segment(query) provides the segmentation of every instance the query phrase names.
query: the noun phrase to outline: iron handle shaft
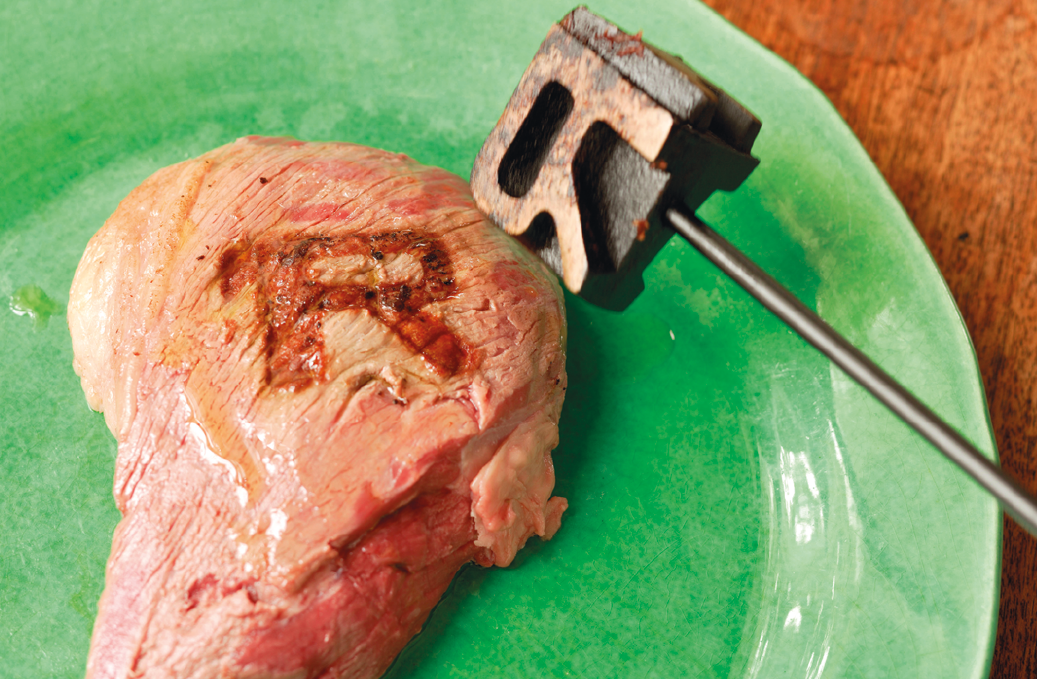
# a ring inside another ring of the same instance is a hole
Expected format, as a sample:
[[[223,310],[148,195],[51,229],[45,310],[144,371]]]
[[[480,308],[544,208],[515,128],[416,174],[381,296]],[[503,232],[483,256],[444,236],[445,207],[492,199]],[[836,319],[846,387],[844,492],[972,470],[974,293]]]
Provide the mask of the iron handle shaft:
[[[1004,510],[1031,534],[1037,536],[1037,500],[934,413],[774,279],[716,232],[693,216],[674,207],[665,212],[670,225],[693,246],[804,339],[827,357],[973,478],[1000,502]]]

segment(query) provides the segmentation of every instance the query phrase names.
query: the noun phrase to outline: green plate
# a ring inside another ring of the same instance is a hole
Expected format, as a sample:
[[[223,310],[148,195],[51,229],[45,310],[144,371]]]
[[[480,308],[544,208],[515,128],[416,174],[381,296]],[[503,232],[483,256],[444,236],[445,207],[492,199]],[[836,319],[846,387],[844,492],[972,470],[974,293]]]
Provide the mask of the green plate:
[[[551,543],[532,542],[510,569],[466,569],[389,677],[983,677],[988,669],[997,615],[1001,523],[997,507],[976,486],[684,244],[673,241],[648,271],[647,293],[623,314],[606,313],[569,298],[571,378],[557,454],[558,493],[571,501],[562,529]],[[564,2],[448,2],[434,8],[399,2],[166,2],[6,0],[0,8],[0,302],[0,654],[3,677],[81,677],[116,513],[110,493],[115,445],[100,416],[87,409],[76,378],[63,313],[73,272],[88,239],[130,190],[155,170],[250,133],[355,141],[398,151],[468,176],[472,161],[550,25],[572,8]],[[699,4],[682,0],[634,4],[605,0],[591,8],[685,58],[765,120],[755,151],[762,165],[737,192],[714,196],[699,212],[990,455],[995,451],[972,347],[946,286],[903,210],[846,125],[819,92],[791,68]]]

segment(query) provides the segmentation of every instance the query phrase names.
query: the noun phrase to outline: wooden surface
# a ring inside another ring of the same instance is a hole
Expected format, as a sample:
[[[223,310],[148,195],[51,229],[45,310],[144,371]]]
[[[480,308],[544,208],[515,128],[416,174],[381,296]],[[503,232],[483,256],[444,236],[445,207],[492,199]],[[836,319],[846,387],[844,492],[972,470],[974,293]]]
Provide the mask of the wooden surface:
[[[936,259],[961,310],[976,347],[1003,467],[1032,492],[1037,492],[1037,186],[1037,0],[706,0],[714,9],[796,67],[822,89],[856,133],[900,200]],[[1037,678],[1037,541],[1006,518],[999,623],[991,674],[993,679]]]

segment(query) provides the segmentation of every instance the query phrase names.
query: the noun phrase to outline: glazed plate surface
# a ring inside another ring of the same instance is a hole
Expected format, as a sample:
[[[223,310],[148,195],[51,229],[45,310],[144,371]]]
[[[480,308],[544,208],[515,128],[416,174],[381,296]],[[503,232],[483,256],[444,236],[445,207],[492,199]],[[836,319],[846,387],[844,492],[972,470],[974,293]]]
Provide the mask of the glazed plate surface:
[[[686,245],[674,239],[647,271],[647,292],[622,314],[604,312],[568,297],[570,382],[557,452],[558,493],[571,502],[561,530],[552,542],[532,541],[510,569],[465,569],[424,630],[388,673],[393,679],[471,676],[718,677],[985,677],[996,624],[1001,534],[999,509],[974,484]],[[14,2],[0,6],[0,134],[0,353],[0,653],[6,678],[81,678],[117,512],[110,492],[116,446],[100,415],[88,410],[75,375],[64,312],[73,273],[87,241],[131,189],[156,170],[250,133],[348,141],[394,150],[468,177],[472,162],[549,27],[572,8],[565,3],[537,0],[502,7],[490,2],[446,2],[418,9],[405,2],[224,2]],[[638,5],[607,0],[590,9],[684,59],[755,112],[765,123],[754,151],[762,164],[737,192],[713,196],[698,214],[752,257],[993,458],[995,451],[973,350],[961,319],[934,263],[900,205],[853,135],[820,93],[794,70],[701,5],[685,0],[656,0]]]

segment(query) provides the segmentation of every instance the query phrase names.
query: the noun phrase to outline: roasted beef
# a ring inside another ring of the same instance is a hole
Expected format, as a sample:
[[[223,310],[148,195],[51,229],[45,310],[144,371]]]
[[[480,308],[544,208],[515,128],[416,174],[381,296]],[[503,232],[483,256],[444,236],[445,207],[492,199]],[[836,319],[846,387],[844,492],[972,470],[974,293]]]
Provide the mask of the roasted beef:
[[[567,502],[550,496],[555,482],[551,458],[566,381],[564,309],[559,287],[543,265],[490,223],[474,206],[465,182],[444,171],[419,165],[406,157],[349,144],[311,144],[285,139],[248,138],[158,172],[130,194],[91,242],[76,273],[68,309],[77,369],[90,405],[102,411],[118,442],[114,494],[123,518],[116,528],[88,662],[88,678],[377,677],[418,630],[458,569],[467,562],[506,565],[530,536],[552,537]]]

